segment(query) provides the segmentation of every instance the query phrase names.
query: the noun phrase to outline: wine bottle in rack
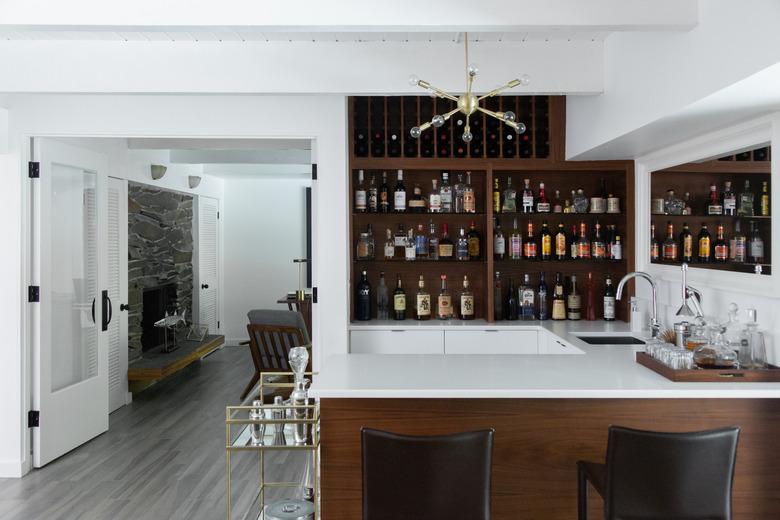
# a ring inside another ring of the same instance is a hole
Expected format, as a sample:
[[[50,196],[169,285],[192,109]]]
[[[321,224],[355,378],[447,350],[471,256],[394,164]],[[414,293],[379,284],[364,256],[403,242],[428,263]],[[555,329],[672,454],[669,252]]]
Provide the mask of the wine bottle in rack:
[[[369,154],[369,148],[368,144],[369,140],[368,102],[368,97],[360,96],[354,98],[354,154],[358,157],[367,157]]]
[[[482,158],[484,153],[484,141],[483,137],[484,131],[484,115],[481,113],[474,113],[470,118],[470,122],[471,132],[473,137],[471,142],[469,145],[469,155],[473,158]]]
[[[531,135],[532,129],[532,96],[520,96],[518,102],[518,121],[524,122],[526,124],[527,128],[526,132],[518,136],[518,140],[519,154],[520,158],[533,158],[533,152]]]
[[[442,126],[436,129],[435,128],[437,139],[437,157],[444,158],[449,158],[452,154],[453,140],[450,120],[446,120]],[[451,110],[452,102],[448,100],[441,99],[437,99],[435,104],[437,108],[437,114],[442,114]],[[459,136],[457,140],[462,141]]]
[[[464,131],[465,125],[465,116],[459,112],[451,119],[453,150],[453,156],[457,158],[463,158],[467,157],[469,144],[464,142],[461,137]]]
[[[384,105],[385,101],[384,97],[376,96],[370,97],[370,105],[371,157],[384,157],[386,148],[385,145],[385,112]]]
[[[410,129],[418,125],[418,105],[417,107],[418,99],[415,97],[403,97],[403,130],[402,134],[403,140],[403,153],[404,157],[418,157],[418,152],[419,140],[410,136]]]
[[[550,144],[549,143],[549,105],[547,96],[534,96],[535,116],[534,120],[535,154],[536,158],[547,158],[549,155]]]
[[[485,124],[486,133],[485,140],[486,138],[485,148],[487,158],[498,158],[501,154],[501,139],[500,132],[502,123],[493,117],[488,117]],[[499,98],[493,97],[486,100],[487,109],[494,111],[499,111]]]
[[[435,133],[432,128],[422,133],[419,139],[420,141],[420,156],[429,158],[435,156]],[[434,102],[432,98],[428,97],[423,97],[419,99],[420,105],[420,121],[430,121],[434,114]]]
[[[766,146],[753,151],[753,161],[765,161],[769,160],[769,150]]]
[[[402,127],[401,120],[401,97],[395,96],[391,96],[387,98],[387,155],[390,157],[400,157],[402,154],[402,144],[401,131]]]

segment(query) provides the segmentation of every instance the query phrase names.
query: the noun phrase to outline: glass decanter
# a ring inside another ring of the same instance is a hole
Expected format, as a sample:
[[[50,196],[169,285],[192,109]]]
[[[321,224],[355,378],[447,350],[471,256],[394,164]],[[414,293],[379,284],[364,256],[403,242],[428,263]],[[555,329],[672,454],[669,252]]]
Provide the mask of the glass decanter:
[[[573,196],[573,205],[575,213],[587,213],[589,205],[589,198],[585,195],[584,190],[580,188],[576,192]]]
[[[739,368],[739,364],[736,352],[728,346],[724,335],[725,327],[718,325],[713,328],[713,337],[712,341],[696,348],[694,352],[694,362],[699,368],[708,369],[734,369]]]
[[[664,201],[664,210],[665,214],[674,215],[682,215],[685,208],[685,202],[677,197],[676,197],[674,189],[668,189],[666,198]]]
[[[741,344],[739,354],[739,361],[742,368],[760,369],[767,368],[767,360],[764,333],[758,330],[757,316],[756,309],[747,309],[747,322],[744,329],[741,334]]]

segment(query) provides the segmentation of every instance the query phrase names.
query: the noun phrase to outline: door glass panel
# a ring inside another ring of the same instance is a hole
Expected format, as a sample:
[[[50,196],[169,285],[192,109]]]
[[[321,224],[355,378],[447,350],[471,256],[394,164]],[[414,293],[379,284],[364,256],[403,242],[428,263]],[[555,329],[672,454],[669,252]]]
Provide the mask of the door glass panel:
[[[97,294],[97,235],[96,174],[65,165],[53,164],[51,178],[51,205],[49,209],[51,246],[51,342],[52,392],[96,376],[98,367],[98,327],[94,321],[99,321],[101,306]],[[92,318],[93,300],[96,319]]]

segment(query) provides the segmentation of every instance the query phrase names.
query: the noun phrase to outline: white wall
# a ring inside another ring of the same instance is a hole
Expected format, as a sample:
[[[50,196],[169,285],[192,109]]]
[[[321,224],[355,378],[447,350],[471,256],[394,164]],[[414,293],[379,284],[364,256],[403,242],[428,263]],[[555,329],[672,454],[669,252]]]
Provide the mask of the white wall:
[[[227,344],[235,344],[246,339],[247,311],[251,309],[287,309],[276,301],[298,287],[298,265],[292,263],[292,258],[306,258],[305,237],[305,187],[311,186],[310,173],[302,176],[291,175],[286,177],[226,179],[223,203],[223,224],[224,312],[222,316],[222,328]]]
[[[0,191],[0,221],[6,252],[0,259],[3,276],[0,280],[0,325],[3,325],[5,348],[0,349],[0,413],[0,476],[22,475],[29,466],[29,433],[25,421],[29,404],[28,383],[24,364],[29,362],[26,324],[21,327],[28,274],[26,215],[29,181],[26,176],[30,136],[53,136],[251,138],[276,137],[313,139],[313,159],[318,163],[318,179],[313,198],[314,229],[313,248],[315,260],[313,271],[314,281],[319,289],[319,301],[313,315],[313,339],[320,348],[315,349],[314,368],[318,368],[322,357],[332,353],[347,352],[348,292],[347,188],[346,101],[345,96],[207,96],[47,95],[6,95],[2,103],[9,111],[9,153],[0,157],[0,171],[4,189]],[[326,230],[326,240],[318,240],[317,229]]]

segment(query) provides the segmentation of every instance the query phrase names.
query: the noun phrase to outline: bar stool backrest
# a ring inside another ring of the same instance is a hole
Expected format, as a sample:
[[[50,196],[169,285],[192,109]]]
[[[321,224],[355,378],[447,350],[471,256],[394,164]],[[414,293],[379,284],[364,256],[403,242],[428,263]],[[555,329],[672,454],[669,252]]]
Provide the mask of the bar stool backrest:
[[[610,426],[607,455],[607,471],[605,501],[605,520],[642,519],[726,520],[731,518],[731,494],[739,432],[738,427],[698,432],[682,433],[651,432]]]

